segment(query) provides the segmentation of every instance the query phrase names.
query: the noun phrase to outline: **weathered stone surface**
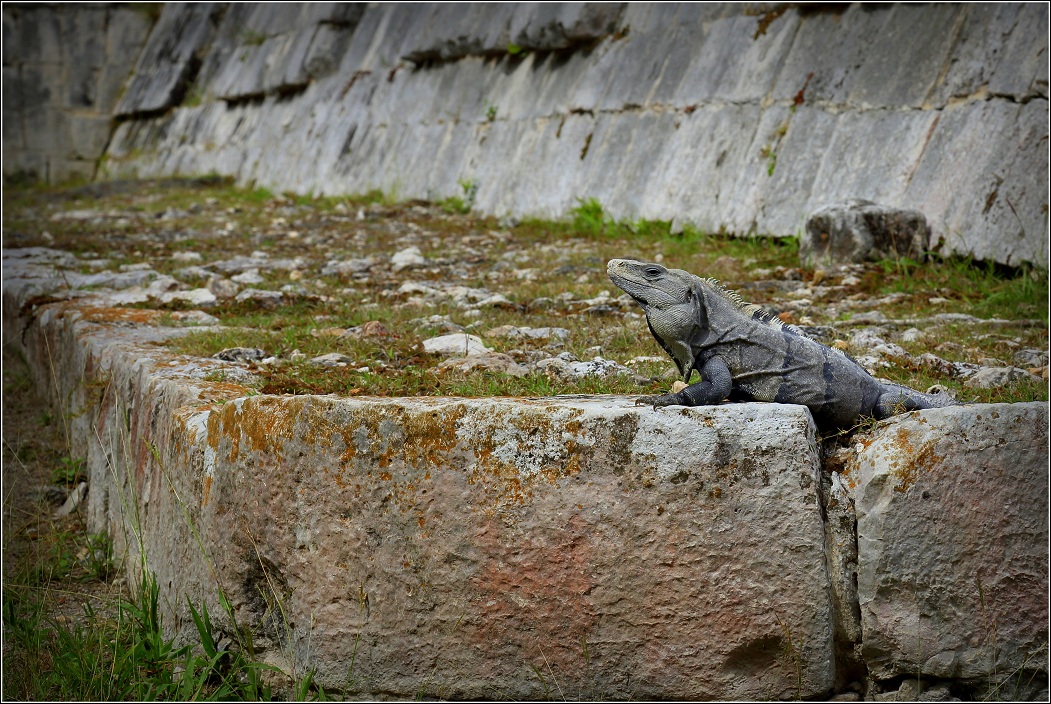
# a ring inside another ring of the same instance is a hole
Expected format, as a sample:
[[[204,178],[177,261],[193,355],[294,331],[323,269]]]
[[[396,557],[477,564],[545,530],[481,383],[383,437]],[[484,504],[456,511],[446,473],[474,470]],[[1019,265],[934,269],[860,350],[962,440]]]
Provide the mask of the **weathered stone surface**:
[[[257,587],[275,584],[296,626],[289,646],[317,664],[319,682],[343,680],[357,641],[357,672],[364,690],[419,691],[453,697],[545,695],[535,671],[546,672],[568,695],[599,687],[609,696],[741,697],[795,695],[796,662],[783,654],[784,624],[797,644],[804,693],[830,687],[830,620],[822,559],[801,570],[807,552],[821,553],[821,527],[816,495],[812,424],[800,409],[752,406],[668,414],[644,413],[625,400],[568,399],[527,404],[501,401],[373,401],[248,399],[227,403],[219,413],[190,416],[204,459],[198,485],[210,487],[193,508],[220,573],[239,576],[234,608],[267,636],[268,622]],[[740,442],[768,448],[761,463],[741,465]],[[728,547],[748,543],[748,567],[733,568]],[[212,533],[231,512],[244,518],[234,535]],[[760,519],[774,532],[760,540],[748,525]],[[676,450],[661,446],[669,436],[676,438]]]
[[[860,453],[845,480],[854,487],[858,526],[858,592],[864,637],[861,649],[871,677],[884,680],[915,675],[982,682],[1022,671],[1046,682],[1048,626],[1048,405],[1044,403],[959,406],[903,415],[888,421],[879,434],[860,441]]]
[[[826,206],[811,214],[807,219],[805,234],[800,238],[800,262],[807,267],[840,265],[855,262],[906,257],[916,260],[922,260],[928,247],[929,229],[924,215],[917,211],[901,210],[861,200],[854,200],[847,203]]]

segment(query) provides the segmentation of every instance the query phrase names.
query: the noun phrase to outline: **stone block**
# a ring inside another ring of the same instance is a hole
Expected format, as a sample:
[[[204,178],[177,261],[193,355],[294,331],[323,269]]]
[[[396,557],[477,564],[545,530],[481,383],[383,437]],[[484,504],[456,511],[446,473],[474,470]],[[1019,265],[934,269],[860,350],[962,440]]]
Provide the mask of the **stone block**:
[[[27,115],[25,126],[26,145],[28,150],[53,155],[57,157],[64,158],[71,153],[72,147],[70,139],[70,122],[69,115],[66,111],[49,106],[37,111],[31,115]]]
[[[866,261],[907,258],[922,262],[926,255],[930,232],[925,216],[919,211],[905,210],[879,205],[863,200],[854,200],[846,203],[830,205],[816,211],[807,218],[806,227],[800,239],[799,252],[802,266],[810,268],[835,266]]]
[[[70,117],[69,123],[71,154],[74,158],[88,160],[94,162],[100,158],[109,140],[112,129],[112,122],[109,117],[101,116],[79,115],[75,114]]]
[[[511,43],[529,50],[541,52],[558,51],[581,45],[589,44],[614,33],[617,29],[626,3],[518,3],[509,23],[509,34]]]
[[[1017,22],[1005,39],[989,78],[989,92],[995,95],[1009,95],[1021,100],[1037,96],[1048,99],[1049,68],[1047,59],[1049,38],[1049,9],[1046,5],[1025,3],[1020,6]]]
[[[778,106],[772,106],[763,111],[755,137],[747,151],[749,159],[739,173],[730,203],[728,229],[737,232],[750,232],[780,236],[794,236],[803,232],[806,215],[805,207],[811,198],[814,184],[836,131],[837,116],[825,110],[801,106],[794,109]]]
[[[308,76],[315,80],[335,73],[339,67],[353,35],[354,27],[330,24],[319,24],[313,35],[303,63],[303,69]]]
[[[809,11],[801,14],[798,31],[779,71],[771,96],[778,101],[795,101],[798,95],[801,99],[801,105],[846,104],[858,85],[859,73],[869,56],[877,51],[883,33],[891,15],[889,6],[865,5],[851,5],[845,9],[841,6],[810,6]]]
[[[4,65],[11,65],[18,63],[41,64],[61,64],[63,59],[63,41],[60,14],[55,6],[47,5],[27,5],[16,6],[5,5],[3,12],[5,18],[9,17],[12,30],[13,48],[17,47],[18,53],[8,61],[7,36],[5,36]]]
[[[1002,3],[998,4],[978,4],[963,8],[961,27],[950,56],[946,74],[933,91],[930,102],[943,107],[951,98],[978,97],[983,89],[988,90],[990,79],[1001,63],[1001,56],[1011,43],[1006,41],[1020,20],[1024,5],[1017,3]],[[1016,99],[1027,93],[1034,74],[1032,67],[1024,76],[1019,70],[1018,61],[1021,57],[1016,56],[1011,59],[1011,81]],[[1039,42],[1030,42],[1026,48],[1035,55],[1039,54]],[[1001,91],[1008,86],[1002,84]]]
[[[186,88],[185,83],[193,72],[196,53],[211,40],[216,22],[225,8],[214,3],[176,4],[165,5],[138,60],[135,70],[117,107],[116,114],[121,115],[158,111],[172,106]]]
[[[690,62],[670,99],[676,106],[689,106],[710,101],[757,102],[767,97],[774,83],[779,68],[788,52],[799,22],[798,13],[788,13],[771,24],[763,35],[755,37],[756,19],[745,15],[732,14],[713,20],[709,26],[693,26],[693,32],[699,35],[686,47],[692,54]]]
[[[968,253],[977,258],[1017,265],[1027,262],[1047,267],[1046,219],[1038,200],[1032,200],[1034,193],[1045,193],[1048,180],[1048,164],[1040,146],[1047,136],[1048,109],[1046,101],[1035,100],[1022,105],[995,100],[962,104],[942,110],[913,174],[903,202],[926,213],[932,225],[932,242],[943,241],[942,253]]]
[[[811,212],[832,202],[858,198],[894,205],[918,207],[904,196],[908,187],[916,178],[915,172],[926,147],[928,138],[940,115],[932,111],[878,111],[840,112],[833,135],[824,154],[821,166],[814,178],[806,210]],[[778,158],[779,168],[791,168],[791,165]],[[933,213],[927,215],[933,220]]]
[[[917,676],[963,680],[981,684],[1012,675],[1046,682],[1048,670],[1048,404],[1042,403],[966,405],[903,415],[888,421],[876,435],[858,438],[858,462],[844,477],[855,488],[858,540],[858,592],[864,636],[862,651],[870,675],[878,680]]]
[[[866,52],[863,62],[858,70],[849,101],[857,107],[922,107],[948,61],[957,25],[964,10],[961,5],[947,4],[917,5],[897,4],[890,9],[890,15],[878,36],[877,50]]]

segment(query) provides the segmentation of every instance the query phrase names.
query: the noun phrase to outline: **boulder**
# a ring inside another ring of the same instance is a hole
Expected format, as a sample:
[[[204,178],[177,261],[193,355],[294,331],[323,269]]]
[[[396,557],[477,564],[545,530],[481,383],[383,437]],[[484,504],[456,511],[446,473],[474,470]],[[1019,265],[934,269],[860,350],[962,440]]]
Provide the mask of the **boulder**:
[[[871,676],[878,680],[917,675],[984,683],[1014,675],[1046,682],[1048,669],[1048,403],[966,405],[907,414],[886,421],[874,434],[857,438],[858,455],[845,480],[855,491],[858,543],[858,593],[863,633],[862,653]]]
[[[844,203],[826,206],[814,212],[807,218],[806,227],[800,241],[800,259],[803,267],[832,266],[857,262],[906,257],[922,261],[928,248],[930,232],[925,216],[917,211],[894,208],[859,199]]]

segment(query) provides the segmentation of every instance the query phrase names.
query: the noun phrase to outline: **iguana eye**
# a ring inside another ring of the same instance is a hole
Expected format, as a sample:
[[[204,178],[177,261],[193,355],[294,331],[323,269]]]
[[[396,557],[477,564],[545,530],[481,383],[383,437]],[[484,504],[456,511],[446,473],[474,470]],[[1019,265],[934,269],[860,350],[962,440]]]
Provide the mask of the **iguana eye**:
[[[645,276],[649,278],[655,278],[660,276],[662,272],[661,268],[655,266],[646,267],[644,271]]]

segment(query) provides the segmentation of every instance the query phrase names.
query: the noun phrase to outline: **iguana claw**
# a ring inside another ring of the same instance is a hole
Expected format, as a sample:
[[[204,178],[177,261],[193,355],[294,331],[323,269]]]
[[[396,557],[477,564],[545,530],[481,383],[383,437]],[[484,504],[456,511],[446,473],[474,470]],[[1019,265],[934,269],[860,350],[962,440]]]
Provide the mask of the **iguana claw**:
[[[636,399],[635,406],[644,405],[652,405],[654,411],[658,408],[676,404],[678,401],[674,394],[665,394],[656,396],[646,396]]]

